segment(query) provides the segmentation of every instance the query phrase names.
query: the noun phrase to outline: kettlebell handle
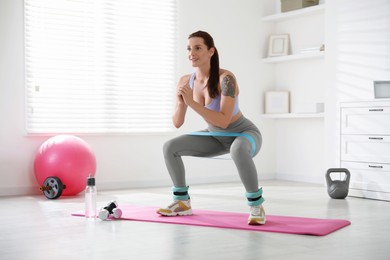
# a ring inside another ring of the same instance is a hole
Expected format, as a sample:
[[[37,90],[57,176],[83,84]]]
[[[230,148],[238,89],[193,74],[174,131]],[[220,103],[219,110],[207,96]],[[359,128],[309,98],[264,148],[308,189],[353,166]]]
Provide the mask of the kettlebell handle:
[[[345,178],[344,180],[348,185],[350,181],[350,171],[348,169],[344,168],[331,168],[327,170],[326,175],[326,179],[329,186],[332,181],[330,177],[330,174],[333,173],[337,173],[344,172],[345,174]]]

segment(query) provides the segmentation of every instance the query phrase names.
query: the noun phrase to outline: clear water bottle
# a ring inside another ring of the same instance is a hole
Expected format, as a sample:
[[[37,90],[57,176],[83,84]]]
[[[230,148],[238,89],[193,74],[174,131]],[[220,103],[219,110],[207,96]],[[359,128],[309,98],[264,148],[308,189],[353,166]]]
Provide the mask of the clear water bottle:
[[[87,185],[85,191],[85,217],[89,219],[95,219],[97,214],[96,200],[97,194],[97,189],[95,185],[95,178],[90,174],[88,178],[87,179]]]

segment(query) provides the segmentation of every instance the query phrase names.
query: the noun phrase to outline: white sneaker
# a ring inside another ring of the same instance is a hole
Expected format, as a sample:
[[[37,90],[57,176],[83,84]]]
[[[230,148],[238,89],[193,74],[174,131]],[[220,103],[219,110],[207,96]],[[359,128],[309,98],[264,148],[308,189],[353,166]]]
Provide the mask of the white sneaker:
[[[248,220],[248,225],[262,225],[266,223],[265,211],[262,205],[258,205],[260,206],[251,206],[250,209],[250,214]]]
[[[166,208],[161,208],[156,211],[156,213],[157,213],[164,216],[177,216],[177,215],[181,216],[188,215],[192,215],[192,210],[190,200],[186,200],[182,201],[180,200],[176,200]]]

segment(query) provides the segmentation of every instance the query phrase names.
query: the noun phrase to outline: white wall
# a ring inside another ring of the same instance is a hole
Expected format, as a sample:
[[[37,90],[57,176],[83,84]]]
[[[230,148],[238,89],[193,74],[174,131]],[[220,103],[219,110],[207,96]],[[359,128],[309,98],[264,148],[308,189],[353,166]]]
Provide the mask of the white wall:
[[[379,79],[390,80],[390,34],[368,29],[375,36],[367,37],[357,31],[362,26],[380,25],[385,27],[385,32],[390,32],[389,24],[390,6],[388,0],[327,0],[326,5],[324,33],[326,46],[325,65],[321,64],[306,68],[308,72],[306,80],[314,86],[306,95],[298,95],[291,97],[297,100],[301,98],[316,101],[325,99],[326,107],[325,119],[302,119],[278,120],[260,119],[259,114],[263,112],[263,91],[274,88],[275,83],[282,85],[287,82],[299,87],[302,83],[293,68],[285,78],[274,78],[275,72],[282,72],[289,69],[283,65],[277,67],[261,62],[268,48],[268,37],[273,29],[272,25],[262,22],[261,17],[275,12],[279,7],[279,0],[247,0],[243,1],[231,0],[200,0],[196,1],[178,0],[179,29],[178,34],[178,65],[177,76],[193,71],[186,58],[186,45],[188,33],[198,30],[206,30],[213,35],[220,54],[221,66],[235,73],[241,90],[240,95],[241,108],[245,115],[257,124],[262,132],[264,140],[262,150],[255,160],[261,180],[272,178],[323,183],[326,168],[337,167],[339,162],[338,102],[345,100],[359,100],[372,98],[372,80]],[[23,25],[23,0],[0,0],[0,195],[39,194],[33,171],[33,162],[35,151],[49,136],[27,136],[24,129],[24,70]],[[152,186],[170,186],[171,184],[163,159],[161,148],[165,141],[181,133],[204,128],[205,124],[195,113],[189,112],[186,125],[175,133],[158,135],[86,135],[80,136],[90,144],[97,157],[97,180],[99,189],[107,189]],[[225,161],[191,158],[185,158],[189,184],[211,182],[240,181],[232,161]],[[363,21],[350,26],[357,40],[378,39],[388,44],[377,54],[378,48],[374,45],[362,49],[359,41],[349,41],[349,45],[345,45],[345,19]],[[351,56],[358,58],[352,62],[356,73],[345,82],[346,66],[351,64],[351,60],[344,62],[350,48],[358,52]],[[361,62],[380,62],[381,66],[360,66]],[[318,66],[325,71],[325,76],[319,76],[314,72]],[[373,54],[358,56],[360,50]],[[373,14],[372,19],[362,19],[362,16]],[[344,40],[343,48],[348,47],[346,50],[339,47]],[[381,17],[385,20],[380,22],[376,19]]]
[[[375,0],[371,1],[361,0],[327,0],[326,26],[327,46],[326,62],[327,70],[327,76],[330,88],[327,92],[327,107],[325,121],[325,129],[326,133],[325,144],[326,165],[329,167],[339,167],[340,163],[340,115],[339,106],[340,102],[351,101],[365,101],[374,99],[373,81],[378,80],[390,80],[390,1],[386,0]]]
[[[273,119],[275,126],[275,145],[276,172],[277,178],[280,179],[318,183],[324,183],[324,175],[326,170],[324,164],[324,122],[323,118],[291,118],[287,119]],[[275,70],[273,88],[279,90],[287,90],[290,94],[290,109],[293,113],[295,104],[307,104],[319,102],[321,103],[325,102],[325,93],[329,87],[327,83],[325,61],[322,59],[310,59],[272,64]],[[298,54],[301,48],[319,46],[325,43],[325,22],[324,15],[320,13],[301,17],[297,17],[280,21],[274,24],[274,34],[289,34],[290,44],[290,54]],[[280,1],[274,1],[277,12],[280,12]],[[319,2],[324,5],[324,0]]]
[[[262,91],[270,87],[272,80],[272,68],[261,63],[261,57],[266,49],[269,28],[260,22],[261,16],[270,11],[271,1],[247,0],[243,1],[229,0],[199,1],[179,0],[178,4],[179,24],[178,75],[192,71],[187,62],[185,46],[188,34],[199,29],[208,31],[213,35],[220,54],[221,66],[235,73],[241,89],[240,96],[241,109],[246,116],[256,122],[263,133],[264,141],[262,150],[255,160],[261,180],[275,177],[274,136],[273,122],[260,122],[259,114],[263,109]],[[0,195],[39,194],[33,171],[34,154],[40,145],[49,136],[27,136],[24,129],[24,79],[23,0],[0,0],[0,7]],[[174,134],[158,135],[90,135],[80,136],[90,144],[96,155],[97,161],[97,171],[96,176],[99,189],[125,188],[163,185],[169,187],[171,183],[163,159],[161,149],[164,141],[182,132],[203,128],[205,124],[194,113],[190,113],[184,128]],[[232,162],[202,159],[187,158],[186,162],[188,179],[190,184],[206,182],[239,181],[238,176]]]

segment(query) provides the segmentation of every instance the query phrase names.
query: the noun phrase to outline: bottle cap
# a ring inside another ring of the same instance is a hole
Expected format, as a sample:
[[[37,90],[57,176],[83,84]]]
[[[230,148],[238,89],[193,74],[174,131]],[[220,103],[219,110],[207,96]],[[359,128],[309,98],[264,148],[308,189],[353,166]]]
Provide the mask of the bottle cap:
[[[95,186],[95,178],[90,174],[88,178],[87,179],[87,186]]]

